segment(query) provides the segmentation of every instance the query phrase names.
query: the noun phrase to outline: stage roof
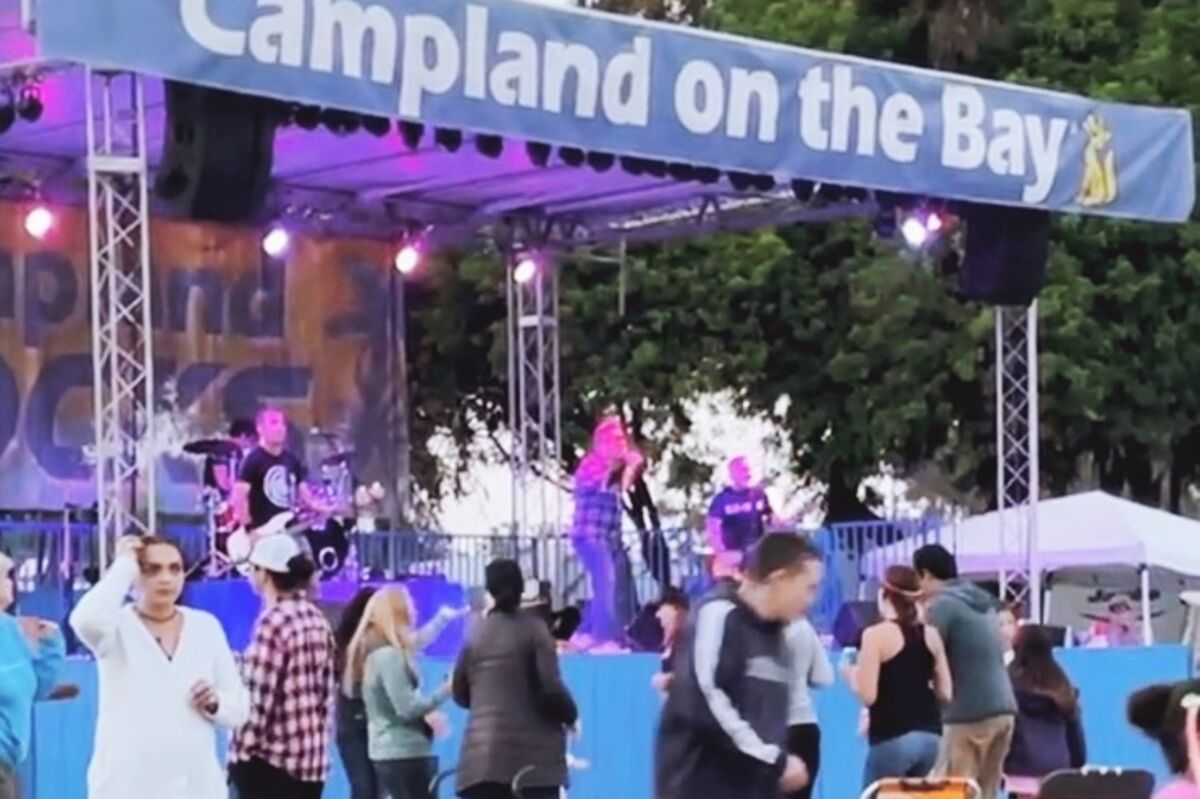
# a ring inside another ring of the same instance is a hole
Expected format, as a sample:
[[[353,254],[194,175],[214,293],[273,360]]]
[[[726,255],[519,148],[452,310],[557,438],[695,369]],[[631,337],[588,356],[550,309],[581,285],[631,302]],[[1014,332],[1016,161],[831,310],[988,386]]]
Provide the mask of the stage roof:
[[[1127,106],[569,9],[551,9],[514,0],[378,0],[372,5],[346,0],[89,0],[39,0],[36,39],[22,20],[22,0],[0,0],[0,63],[13,86],[29,75],[39,79],[46,112],[36,124],[19,121],[0,138],[0,175],[39,180],[50,197],[81,198],[86,146],[82,61],[285,100],[428,123],[420,149],[409,150],[394,129],[384,137],[282,127],[275,142],[275,207],[304,208],[330,231],[392,236],[401,221],[413,220],[464,233],[509,217],[554,218],[578,241],[661,238],[692,233],[695,219],[734,229],[873,212],[871,201],[798,203],[790,181],[1161,221],[1180,221],[1190,215],[1194,192],[1191,117],[1184,111]],[[619,163],[606,171],[565,165],[556,151],[544,167],[533,164],[524,144],[530,140],[665,163],[720,169],[716,184],[632,174]],[[147,80],[151,162],[160,153],[164,115],[161,80]],[[728,174],[772,176],[779,188],[766,192],[733,188]],[[431,142],[433,125],[465,131],[462,147],[452,154]],[[505,146],[498,159],[476,153],[473,131],[502,136]]]

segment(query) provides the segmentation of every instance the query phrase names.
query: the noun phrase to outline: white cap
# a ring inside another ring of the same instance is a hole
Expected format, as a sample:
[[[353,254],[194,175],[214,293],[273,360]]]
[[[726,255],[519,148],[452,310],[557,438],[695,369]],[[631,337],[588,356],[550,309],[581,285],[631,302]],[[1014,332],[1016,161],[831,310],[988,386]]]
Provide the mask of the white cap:
[[[260,539],[255,545],[248,559],[251,564],[270,572],[281,574],[287,574],[290,570],[288,564],[291,559],[303,553],[300,546],[293,536],[281,533],[267,536]]]

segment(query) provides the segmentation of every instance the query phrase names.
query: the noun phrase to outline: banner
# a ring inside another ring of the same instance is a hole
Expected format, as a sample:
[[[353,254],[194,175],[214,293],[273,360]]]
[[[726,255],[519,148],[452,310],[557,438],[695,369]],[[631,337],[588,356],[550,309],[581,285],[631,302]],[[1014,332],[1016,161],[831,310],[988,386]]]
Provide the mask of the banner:
[[[784,46],[571,8],[554,8],[507,0],[146,0],[39,0],[37,28],[42,55],[359,112],[627,155],[934,196],[1162,221],[1186,220],[1195,200],[1191,122],[1188,112],[1091,101],[1081,97]]]
[[[155,368],[159,405],[155,421],[159,460],[159,507],[168,512],[197,513],[200,460],[181,454],[186,441],[222,435],[234,418],[251,417],[262,403],[276,404],[288,413],[293,429],[293,447],[313,465],[325,453],[323,439],[309,435],[312,426],[337,433],[343,446],[356,448],[355,465],[360,477],[387,481],[390,412],[388,323],[392,293],[389,248],[379,243],[294,238],[291,253],[281,262],[262,257],[259,231],[158,221],[151,228]],[[58,210],[56,228],[44,243],[23,232],[23,207],[0,202],[0,508],[61,508],[65,502],[86,506],[95,501],[92,467],[93,424],[90,295],[86,215],[80,210]]]

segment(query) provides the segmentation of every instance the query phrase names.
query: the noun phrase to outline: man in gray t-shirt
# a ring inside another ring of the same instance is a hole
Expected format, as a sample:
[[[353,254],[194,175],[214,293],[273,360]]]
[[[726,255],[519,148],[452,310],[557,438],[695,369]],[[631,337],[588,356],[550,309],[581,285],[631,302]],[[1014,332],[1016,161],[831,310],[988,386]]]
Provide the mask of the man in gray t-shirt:
[[[795,799],[810,799],[816,783],[820,760],[820,733],[812,689],[830,686],[834,681],[834,673],[825,647],[813,626],[805,617],[789,624],[786,633],[786,640],[789,651],[791,670],[787,739],[787,751],[803,760],[808,769],[810,779],[808,785],[796,792],[786,795]]]

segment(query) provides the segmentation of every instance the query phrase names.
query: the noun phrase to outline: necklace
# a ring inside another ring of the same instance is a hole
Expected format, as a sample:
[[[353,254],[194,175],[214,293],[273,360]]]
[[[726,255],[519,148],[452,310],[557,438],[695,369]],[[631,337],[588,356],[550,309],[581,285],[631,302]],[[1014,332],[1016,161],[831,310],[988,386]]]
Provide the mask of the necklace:
[[[179,614],[178,608],[173,608],[171,614],[164,618],[159,618],[146,613],[138,609],[136,611],[143,620],[156,624],[167,624],[174,620]]]

